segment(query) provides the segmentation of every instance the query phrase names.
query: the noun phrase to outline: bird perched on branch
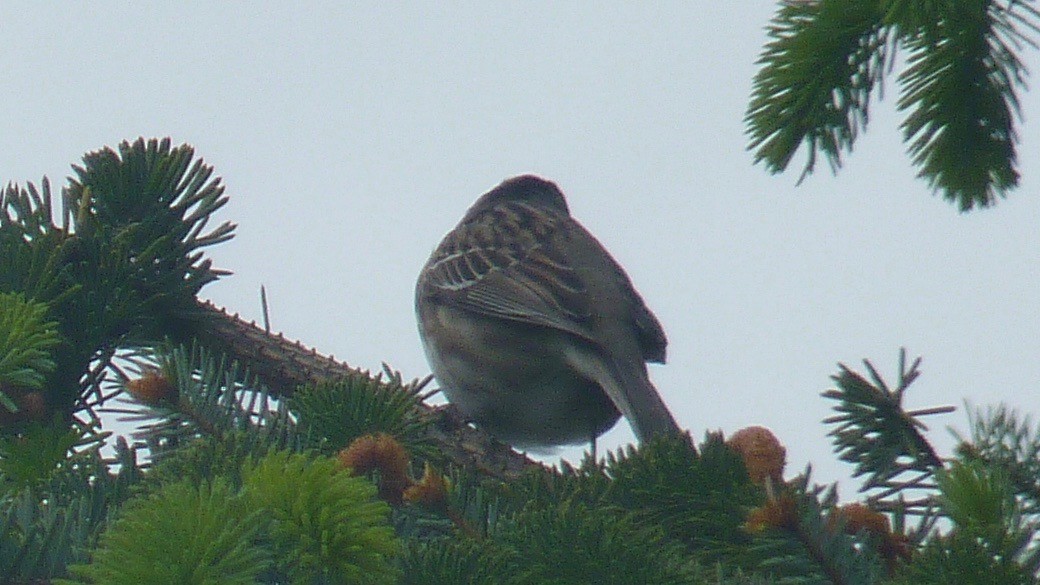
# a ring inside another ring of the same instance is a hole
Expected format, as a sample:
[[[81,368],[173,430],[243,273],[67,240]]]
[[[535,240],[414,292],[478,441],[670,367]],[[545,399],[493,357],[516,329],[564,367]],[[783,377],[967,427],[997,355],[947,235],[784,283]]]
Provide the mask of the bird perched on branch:
[[[555,184],[530,174],[508,179],[479,198],[435,250],[419,275],[416,291],[416,308],[422,341],[433,372],[445,395],[469,420],[501,440],[521,448],[540,448],[591,441],[613,426],[622,414],[629,420],[640,442],[659,434],[679,434],[679,428],[647,375],[646,361],[664,363],[667,340],[660,324],[633,287],[626,273],[599,242],[571,216],[564,196]]]

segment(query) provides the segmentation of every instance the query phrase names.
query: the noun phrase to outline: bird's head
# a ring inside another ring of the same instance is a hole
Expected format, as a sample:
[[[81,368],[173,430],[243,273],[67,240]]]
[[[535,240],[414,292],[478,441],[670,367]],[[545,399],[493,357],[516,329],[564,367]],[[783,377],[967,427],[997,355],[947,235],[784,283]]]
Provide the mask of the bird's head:
[[[530,174],[526,174],[507,179],[490,191],[482,195],[470,209],[467,215],[475,215],[502,203],[528,203],[540,208],[544,208],[565,215],[569,215],[569,210],[563,194],[555,183]]]

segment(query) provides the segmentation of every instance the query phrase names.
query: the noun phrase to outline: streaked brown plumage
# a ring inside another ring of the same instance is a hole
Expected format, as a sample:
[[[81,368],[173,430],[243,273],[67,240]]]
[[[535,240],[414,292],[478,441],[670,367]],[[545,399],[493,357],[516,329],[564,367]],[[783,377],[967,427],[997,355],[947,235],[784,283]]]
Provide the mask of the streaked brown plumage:
[[[622,268],[587,230],[571,217],[565,199],[555,184],[529,174],[509,179],[479,198],[432,254],[417,282],[416,305],[421,337],[434,374],[448,399],[470,420],[502,440],[520,447],[544,447],[592,440],[613,426],[622,413],[627,417],[641,441],[658,434],[679,433],[679,429],[647,375],[645,361],[664,363],[667,340],[659,323],[634,288]]]

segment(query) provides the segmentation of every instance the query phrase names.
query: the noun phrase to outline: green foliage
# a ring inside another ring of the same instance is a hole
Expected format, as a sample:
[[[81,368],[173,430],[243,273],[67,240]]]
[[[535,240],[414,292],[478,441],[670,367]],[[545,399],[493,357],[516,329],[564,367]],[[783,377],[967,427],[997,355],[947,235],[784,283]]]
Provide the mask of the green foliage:
[[[781,583],[815,584],[872,585],[880,580],[883,570],[876,550],[865,542],[865,538],[849,535],[839,529],[842,524],[834,517],[837,495],[835,490],[810,486],[808,474],[794,481],[788,493],[793,508],[791,522],[769,529],[758,535],[748,548],[748,557],[755,560],[755,564],[747,563],[758,572],[773,576]]]
[[[275,554],[276,568],[294,583],[330,582],[335,583],[394,583],[398,575],[392,559],[400,547],[387,521],[389,506],[375,498],[376,488],[364,478],[349,476],[332,458],[314,458],[282,451],[272,453],[244,470],[244,491],[251,507],[262,511],[269,523],[265,531]]]
[[[1035,30],[1040,14],[1026,3],[1014,0],[982,2],[909,2],[905,0],[891,0],[887,19],[903,32],[901,37],[908,53],[907,68],[899,77],[902,88],[899,109],[911,111],[901,126],[914,163],[920,167],[919,175],[965,210],[992,205],[996,197],[1017,185],[1014,116],[1020,112],[1015,86],[1024,86],[1025,68],[1015,52],[1024,43],[1032,43],[1014,24]]]
[[[75,447],[91,446],[95,450],[99,449],[107,435],[100,435],[92,432],[86,433],[80,428],[72,427],[55,418],[50,424],[34,423],[30,424],[18,435],[0,435],[0,489],[4,490],[26,488],[38,485],[50,479],[52,475],[63,467],[74,463],[70,456],[75,454]]]
[[[898,77],[900,88],[899,109],[908,112],[901,129],[920,176],[963,211],[991,205],[1017,184],[1014,117],[1021,115],[1017,90],[1025,87],[1026,70],[1016,52],[1024,46],[1036,46],[1028,34],[1040,31],[1040,14],[1028,1],[928,2],[901,0],[813,0],[782,3],[769,28],[770,39],[763,51],[745,121],[756,160],[775,173],[785,170],[797,150],[804,145],[809,154],[801,179],[814,170],[818,152],[824,153],[833,170],[841,165],[841,153],[851,150],[859,131],[866,127],[871,93],[882,89],[883,75],[892,64],[897,46],[907,51],[906,68]]]
[[[939,459],[920,430],[925,427],[915,419],[919,413],[949,412],[949,408],[929,409],[915,413],[902,410],[903,393],[918,374],[918,360],[907,370],[904,351],[900,360],[900,384],[891,391],[867,361],[874,384],[843,366],[841,375],[835,377],[840,389],[825,394],[840,401],[836,409],[843,414],[827,421],[843,423],[833,435],[837,452],[856,455],[845,459],[857,464],[857,471],[871,476],[863,489],[882,488],[882,493],[870,500],[875,506],[922,515],[922,522],[916,533],[907,534],[907,543],[918,542],[921,547],[909,561],[898,565],[896,583],[1036,583],[1040,562],[1038,522],[1034,503],[1036,455],[1040,450],[1040,440],[1028,420],[1023,421],[1003,407],[971,413],[972,441],[963,439],[958,451],[961,458],[947,462]],[[898,481],[894,478],[906,470],[919,473],[911,481]],[[904,500],[912,491],[924,495],[915,503]],[[951,527],[944,532],[939,529],[936,520],[945,519]],[[882,456],[870,455],[870,446],[877,444]]]
[[[410,539],[399,559],[403,575],[397,585],[508,585],[506,569],[507,554],[503,548],[489,543],[463,539],[442,538],[437,540],[427,539]]]
[[[81,582],[111,585],[148,583],[158,585],[253,584],[269,563],[265,550],[253,543],[262,525],[263,509],[248,511],[239,495],[226,482],[218,481],[194,485],[187,482],[169,484],[151,497],[134,499],[126,505],[119,518],[104,534],[90,564],[72,567],[72,572]]]
[[[943,470],[937,474],[938,486],[942,494],[941,501],[948,517],[962,530],[968,531],[984,541],[996,544],[1005,534],[1005,527],[1015,520],[1015,503],[1010,484],[1005,475],[998,470],[991,470],[977,463],[966,464],[955,461],[949,469]]]
[[[763,501],[762,488],[751,484],[741,458],[724,444],[720,435],[710,434],[695,452],[685,441],[661,439],[648,443],[635,450],[631,448],[608,456],[606,474],[613,479],[609,494],[610,501],[627,510],[638,512],[647,524],[661,527],[672,537],[698,552],[703,560],[713,562],[731,556],[738,545],[747,545],[748,539],[742,525],[749,509]]]
[[[1040,551],[1037,546],[1037,524],[1024,517],[1015,496],[1014,487],[1005,470],[987,465],[978,459],[967,462],[956,461],[937,474],[940,503],[943,515],[954,523],[949,533],[929,540],[912,563],[906,567],[901,582],[934,584],[954,582],[969,584],[1035,584],[1040,563]]]
[[[954,583],[961,585],[1033,585],[1038,582],[1034,576],[1015,563],[1000,562],[993,558],[984,545],[965,533],[955,533],[948,536],[940,536],[929,541],[918,554],[913,563],[905,567],[899,576],[893,583],[897,585],[947,585]]]
[[[986,466],[977,461],[966,463],[957,461],[937,475],[938,485],[941,494],[939,499],[945,515],[955,524],[954,532],[967,535],[992,557],[989,564],[1004,571],[1003,565],[1009,565],[1023,573],[1035,574],[1040,566],[1040,551],[1033,542],[1037,528],[1036,523],[1027,521],[1022,514],[1015,497],[1013,486],[1004,470]]]
[[[960,441],[959,450],[963,459],[968,462],[978,461],[989,467],[1001,470],[1006,474],[1025,512],[1033,515],[1040,514],[1040,426],[1036,426],[1027,418],[1023,419],[1003,405],[995,408],[981,409],[968,408],[970,430],[970,438],[957,435]]]
[[[586,456],[580,467],[574,467],[564,461],[560,468],[544,469],[532,469],[516,480],[501,487],[498,491],[504,505],[514,510],[519,510],[532,501],[578,501],[594,506],[607,503],[612,483],[606,472],[605,461],[597,462]],[[619,451],[615,458],[624,458],[624,451]]]
[[[565,501],[553,505],[531,506],[500,527],[497,541],[511,549],[503,571],[509,583],[540,585],[598,584],[603,585],[615,584],[652,583],[663,585],[693,583],[693,577],[687,566],[688,560],[679,544],[666,538],[662,529],[640,521],[633,516],[604,508],[593,508],[581,503]]]
[[[407,548],[402,561],[407,575],[434,576],[434,583],[613,583],[709,583],[692,570],[694,558],[709,563],[718,558],[732,560],[737,546],[750,540],[741,527],[748,509],[762,500],[762,489],[750,483],[741,460],[717,436],[711,435],[697,452],[686,439],[659,439],[635,449],[621,450],[599,465],[587,458],[578,469],[565,464],[561,470],[534,470],[517,480],[500,486],[454,480],[450,506],[464,518],[470,530],[485,535],[478,545],[459,537],[431,541],[425,546]],[[494,567],[494,571],[476,570],[477,566]]]
[[[497,520],[486,538],[478,541],[458,537],[412,542],[402,556],[401,563],[405,577],[403,583],[456,584],[586,584],[637,583],[674,584],[697,583],[690,562],[679,543],[666,537],[661,529],[615,507],[592,506],[580,501],[566,500],[561,502],[533,501],[522,510]]]
[[[775,585],[779,582],[767,576],[752,573],[748,573],[738,570],[728,570],[721,565],[717,565],[709,568],[699,567],[694,567],[697,578],[697,583],[703,583],[706,585]]]
[[[227,202],[219,178],[211,179],[213,168],[194,158],[194,149],[188,145],[172,147],[169,139],[120,143],[118,151],[106,148],[85,155],[83,166],[74,166],[75,177],[63,195],[68,209],[73,212],[73,237],[69,240],[66,258],[74,282],[83,285],[83,292],[75,298],[79,309],[91,309],[81,314],[76,332],[88,334],[95,347],[117,343],[129,346],[159,341],[165,336],[177,336],[195,312],[195,297],[202,286],[226,273],[212,268],[210,260],[203,258],[201,249],[230,239],[234,226],[227,222],[203,234],[210,217]],[[95,311],[101,302],[107,311]]]
[[[200,249],[231,239],[234,225],[226,222],[207,233],[202,233],[213,214],[227,203],[219,178],[211,179],[214,170],[200,160],[193,161],[194,149],[188,145],[172,147],[169,138],[160,141],[139,139],[133,143],[123,142],[117,151],[107,148],[87,154],[83,166],[73,166],[77,179],[72,179],[66,196],[77,206],[77,229],[121,251],[132,260],[124,279],[134,282],[137,289],[153,298],[182,303],[180,308],[193,305],[197,291],[224,272],[213,270],[210,261],[202,258]]]
[[[177,399],[154,405],[142,405],[139,417],[155,421],[141,427],[140,434],[147,443],[153,458],[161,461],[170,453],[176,453],[182,445],[190,444],[199,436],[210,436],[220,444],[228,435],[241,434],[229,439],[235,445],[230,449],[260,454],[271,448],[300,449],[302,443],[285,401],[273,399],[267,388],[234,360],[206,349],[197,343],[190,348],[161,346],[150,358],[171,382]]]
[[[138,467],[132,453],[122,441],[117,441],[115,462],[120,469],[113,474],[94,448],[70,457],[50,473],[47,481],[4,491],[0,496],[0,575],[6,579],[2,583],[43,581],[66,573],[66,567],[72,563],[85,561],[99,530],[112,510],[125,501],[138,474]]]
[[[421,414],[417,386],[402,384],[399,377],[384,380],[382,375],[374,376],[358,371],[354,375],[338,380],[324,380],[317,383],[301,386],[288,401],[290,410],[297,416],[302,431],[311,438],[311,446],[327,453],[333,453],[347,446],[357,438],[368,434],[385,433],[393,436],[413,455],[431,455],[425,445],[425,436],[428,422]]]
[[[9,410],[17,411],[17,406],[3,393],[3,388],[19,388],[25,390],[41,390],[46,375],[55,369],[55,364],[48,353],[60,341],[53,321],[46,321],[48,308],[45,304],[28,301],[20,294],[0,293],[0,402],[0,406],[6,406]]]
[[[446,470],[445,479],[449,487],[446,500],[441,507],[430,507],[423,505],[412,505],[398,506],[393,509],[392,521],[397,533],[406,539],[405,543],[420,542],[439,542],[438,546],[450,547],[460,533],[475,537],[491,533],[496,522],[527,503],[531,499],[524,499],[532,482],[537,483],[536,477],[552,478],[557,476],[540,469],[533,469],[522,477],[506,483],[483,476],[470,469],[451,467]],[[466,551],[456,551],[447,557],[445,562],[454,559],[454,554],[469,555]],[[417,551],[409,549],[404,552],[405,557],[414,558]]]
[[[579,469],[565,465],[562,470],[532,472],[503,488],[500,503],[513,510],[522,510],[531,502],[573,502],[596,508],[619,510],[633,513],[644,525],[660,527],[670,539],[685,546],[702,561],[710,563],[723,559],[730,560],[739,547],[750,540],[742,526],[749,509],[763,502],[763,490],[750,482],[743,463],[739,456],[725,445],[718,434],[710,434],[697,450],[692,448],[686,439],[659,438],[635,448],[631,447],[609,454],[602,465],[586,460]]]
[[[838,401],[834,408],[839,414],[823,422],[839,425],[827,434],[833,438],[836,451],[842,460],[856,465],[854,476],[868,475],[861,492],[879,487],[890,487],[894,478],[906,472],[922,472],[927,476],[942,464],[939,457],[921,432],[927,427],[916,418],[915,413],[906,413],[901,406],[905,391],[919,375],[920,357],[907,367],[905,350],[900,352],[899,383],[894,389],[889,387],[869,361],[864,362],[871,376],[871,381],[840,363],[841,373],[832,377],[838,388],[824,392],[822,396]],[[921,412],[926,413],[947,412],[941,408]]]
[[[180,445],[175,448],[169,447],[162,458],[153,465],[146,478],[145,484],[157,486],[184,480],[196,485],[206,482],[211,482],[219,478],[229,482],[232,486],[242,486],[242,469],[248,462],[255,461],[271,450],[270,440],[264,440],[264,436],[242,432],[232,432],[221,436],[205,435]]]
[[[63,249],[68,237],[68,231],[53,224],[52,198],[49,181],[44,177],[41,190],[31,183],[24,188],[11,184],[0,192],[0,258],[4,259],[0,275],[0,291],[24,293],[29,299],[47,303],[56,303],[63,297],[75,292],[74,285],[70,288],[65,268],[62,262]]]
[[[745,119],[751,140],[749,148],[756,149],[755,162],[764,162],[773,174],[784,170],[803,141],[808,148],[808,159],[800,179],[814,171],[818,150],[824,154],[833,169],[840,166],[842,150],[850,150],[860,130],[866,126],[871,94],[883,76],[888,47],[888,32],[881,26],[882,18],[874,0],[822,0],[805,2],[783,2],[769,29],[770,40],[758,62],[762,66],[755,78],[753,93]]]
[[[103,534],[90,564],[77,565],[71,572],[81,581],[103,583],[363,583],[394,583],[399,573],[392,561],[400,546],[387,522],[389,506],[375,499],[374,485],[340,470],[336,460],[275,451],[258,458],[247,457],[241,472],[214,473],[212,478],[200,479],[201,473],[166,483],[135,497],[121,512],[118,520]],[[200,454],[216,452],[205,442]],[[172,478],[169,467],[159,475]],[[225,459],[226,467],[235,464]]]
[[[205,232],[210,217],[227,202],[218,179],[211,179],[212,168],[195,159],[191,146],[171,147],[169,140],[123,142],[117,151],[108,148],[85,155],[83,166],[74,167],[76,177],[62,193],[61,226],[54,224],[55,211],[48,181],[44,180],[42,192],[30,184],[26,189],[10,185],[0,195],[0,283],[0,292],[23,293],[27,299],[47,304],[63,343],[53,348],[50,357],[56,366],[46,380],[46,400],[53,410],[66,414],[85,409],[94,420],[93,406],[104,398],[103,380],[117,369],[112,362],[118,351],[150,346],[167,337],[185,337],[196,311],[196,295],[202,286],[223,274],[202,257],[202,248],[230,239],[234,225],[227,223]]]

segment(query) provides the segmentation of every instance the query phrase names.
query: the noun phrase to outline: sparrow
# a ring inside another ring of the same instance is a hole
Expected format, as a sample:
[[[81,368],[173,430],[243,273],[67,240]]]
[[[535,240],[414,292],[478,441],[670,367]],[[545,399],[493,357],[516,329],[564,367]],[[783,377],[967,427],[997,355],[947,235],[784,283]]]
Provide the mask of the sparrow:
[[[646,362],[665,362],[667,341],[661,325],[635,289],[625,272],[598,240],[571,216],[564,196],[556,184],[531,174],[510,178],[480,197],[436,248],[418,276],[415,300],[420,336],[433,373],[446,397],[468,420],[500,440],[522,449],[536,449],[593,441],[625,415],[641,443],[656,435],[677,434],[681,431],[648,376]]]

